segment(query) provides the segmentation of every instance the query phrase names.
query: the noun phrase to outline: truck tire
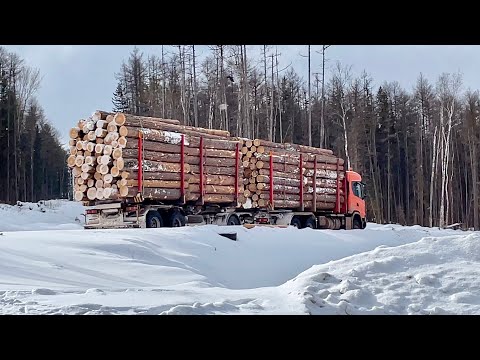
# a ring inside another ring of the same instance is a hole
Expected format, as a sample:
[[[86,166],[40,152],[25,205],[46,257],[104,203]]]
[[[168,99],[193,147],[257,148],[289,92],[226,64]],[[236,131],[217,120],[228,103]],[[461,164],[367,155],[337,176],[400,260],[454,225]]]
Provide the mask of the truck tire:
[[[186,218],[185,217],[181,212],[177,210],[178,211],[173,211],[170,213],[169,220],[169,227],[181,227],[185,226],[186,222]]]
[[[163,220],[159,213],[156,211],[153,210],[149,211],[146,217],[146,227],[149,228],[159,228],[163,227]]]
[[[235,226],[240,225],[240,221],[237,215],[232,215],[228,218],[227,225],[228,226]]]
[[[362,220],[359,220],[356,216],[353,221],[353,229],[363,229],[363,227],[361,221]]]
[[[299,229],[303,228],[302,227],[302,224],[300,218],[296,216],[294,216],[291,221],[291,222],[290,226],[291,225]]]
[[[310,217],[305,220],[304,228],[308,228],[315,229],[316,227],[316,222],[314,217]]]

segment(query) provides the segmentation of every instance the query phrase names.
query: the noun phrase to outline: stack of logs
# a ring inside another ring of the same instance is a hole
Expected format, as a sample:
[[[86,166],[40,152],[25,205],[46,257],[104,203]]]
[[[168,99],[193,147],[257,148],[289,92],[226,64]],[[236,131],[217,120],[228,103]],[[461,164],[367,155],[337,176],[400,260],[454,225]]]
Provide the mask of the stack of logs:
[[[273,194],[273,208],[284,208],[301,209],[303,204],[303,210],[335,210],[337,185],[341,204],[344,200],[341,182],[344,177],[343,159],[336,158],[331,150],[292,144],[281,144],[258,139],[254,140],[244,140],[241,150],[242,156],[242,164],[244,168],[244,195],[246,199],[251,199],[251,207],[272,208],[270,199]]]
[[[200,200],[204,203],[243,203],[243,186],[241,182],[243,169],[237,156],[242,141],[231,137],[228,131],[205,129],[179,125],[179,120],[144,117],[120,113],[114,114],[98,110],[94,115],[85,120],[80,120],[77,127],[70,129],[70,155],[67,161],[74,177],[74,198],[78,201],[111,200],[134,197],[140,193],[147,199],[188,202]],[[139,172],[139,144],[141,144],[142,168]],[[200,183],[200,172],[204,173],[204,183]],[[138,188],[139,176],[142,180],[142,189]],[[180,186],[183,178],[183,192]],[[234,184],[238,185],[236,194]]]
[[[229,131],[207,129],[180,125],[178,120],[136,116],[127,114],[98,111],[87,119],[79,121],[76,127],[70,130],[70,156],[66,159],[74,178],[74,199],[89,204],[97,200],[117,200],[121,198],[133,198],[140,194],[146,199],[196,204],[230,204],[247,208],[283,208],[313,210],[335,210],[338,190],[340,203],[344,201],[343,190],[340,185],[344,175],[343,160],[338,158],[329,150],[293,144],[281,144],[257,139],[253,140],[230,137]]]

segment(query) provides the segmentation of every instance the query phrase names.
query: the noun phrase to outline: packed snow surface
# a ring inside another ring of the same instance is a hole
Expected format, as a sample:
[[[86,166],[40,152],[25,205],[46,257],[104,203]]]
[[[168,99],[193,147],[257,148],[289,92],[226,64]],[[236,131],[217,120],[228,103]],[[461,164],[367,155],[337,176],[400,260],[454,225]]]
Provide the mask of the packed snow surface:
[[[480,281],[477,276],[480,259],[480,234],[475,232],[369,224],[365,230],[336,231],[287,228],[196,226],[168,229],[83,230],[83,208],[79,203],[55,200],[37,204],[23,203],[19,206],[0,205],[0,314],[480,314]],[[218,234],[237,232],[237,242]]]

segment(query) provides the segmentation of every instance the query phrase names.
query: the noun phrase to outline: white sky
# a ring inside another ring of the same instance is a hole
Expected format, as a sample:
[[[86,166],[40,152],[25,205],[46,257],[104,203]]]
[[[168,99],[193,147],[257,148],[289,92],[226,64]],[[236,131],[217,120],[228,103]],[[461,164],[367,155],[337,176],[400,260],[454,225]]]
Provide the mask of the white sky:
[[[79,119],[89,115],[96,109],[112,110],[111,98],[116,86],[115,74],[119,69],[122,61],[127,59],[134,45],[7,45],[3,47],[20,55],[29,65],[40,69],[43,79],[37,97],[49,120],[59,131],[64,141],[68,136],[68,130]],[[337,60],[346,65],[352,65],[353,74],[360,74],[364,69],[373,76],[376,85],[389,81],[396,81],[410,91],[421,71],[433,83],[442,72],[463,72],[465,88],[480,89],[480,73],[477,68],[480,58],[480,46],[474,45],[374,45],[332,45],[327,51],[328,64],[333,65]],[[290,63],[303,78],[308,78],[307,58],[301,56],[307,54],[307,45],[279,45],[278,49],[282,56],[281,65],[285,66]],[[321,49],[321,45],[312,45],[312,72],[321,72],[321,55],[315,52]],[[139,49],[145,54],[161,54],[161,45],[139,45]],[[196,54],[203,56],[209,52],[207,46],[198,45]],[[247,50],[253,54],[259,53],[262,45],[250,45]],[[169,45],[168,50],[175,51]],[[327,79],[329,70],[327,66]]]

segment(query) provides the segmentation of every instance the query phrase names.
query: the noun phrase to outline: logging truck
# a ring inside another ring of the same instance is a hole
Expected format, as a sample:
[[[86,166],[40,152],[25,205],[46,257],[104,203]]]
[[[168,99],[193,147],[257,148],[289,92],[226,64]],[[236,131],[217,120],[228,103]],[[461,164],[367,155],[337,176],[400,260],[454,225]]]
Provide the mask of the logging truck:
[[[291,225],[298,228],[329,229],[335,230],[342,229],[364,229],[366,224],[365,187],[360,175],[353,171],[346,171],[344,178],[339,187],[343,188],[346,199],[342,204],[338,198],[334,211],[307,211],[300,209],[263,209],[259,208],[247,209],[239,207],[207,205],[200,206],[192,205],[172,204],[144,199],[140,194],[136,197],[119,202],[104,203],[100,201],[96,204],[87,208],[85,214],[85,229],[106,228],[125,228],[129,227],[144,228],[177,227],[188,225],[214,224],[219,225],[265,224],[274,225]]]
[[[128,114],[97,111],[91,116],[80,120],[70,131],[70,153],[66,163],[71,170],[75,201],[83,201],[85,208],[85,228],[121,228],[126,227],[149,228],[207,224],[228,225],[255,224],[290,225],[300,228],[339,229],[363,229],[366,225],[365,188],[360,175],[345,168],[344,160],[335,156],[331,150],[301,145],[234,137],[227,131],[181,125],[179,120],[146,117]]]

